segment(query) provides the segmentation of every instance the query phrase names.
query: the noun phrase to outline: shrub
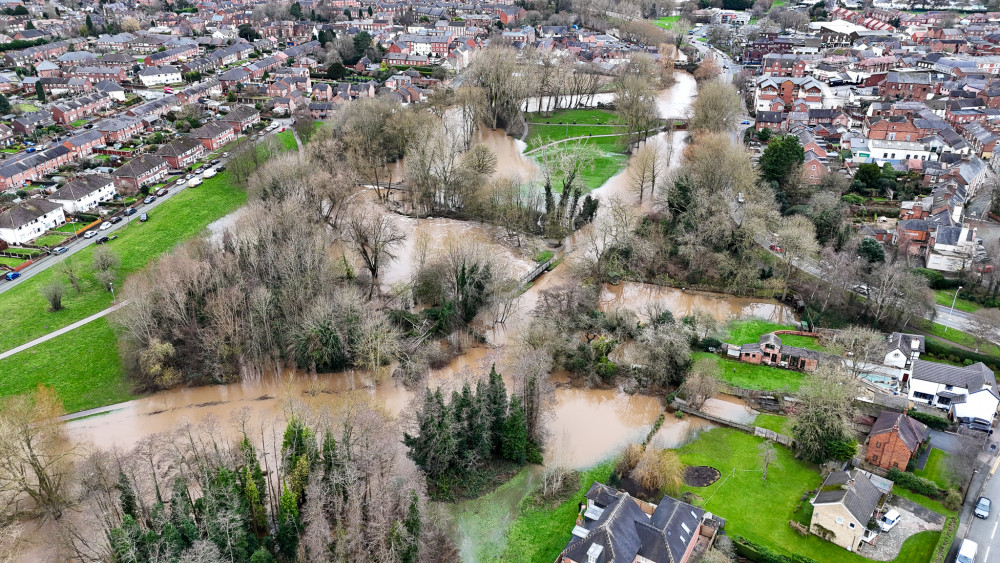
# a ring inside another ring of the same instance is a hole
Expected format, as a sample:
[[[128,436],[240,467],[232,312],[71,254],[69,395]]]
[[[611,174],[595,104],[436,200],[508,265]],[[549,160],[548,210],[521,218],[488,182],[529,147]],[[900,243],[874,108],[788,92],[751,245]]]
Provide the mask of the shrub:
[[[928,479],[917,476],[911,473],[904,472],[894,468],[889,470],[886,477],[896,483],[897,485],[916,493],[929,497],[936,498],[941,496],[942,492],[936,483]]]
[[[758,563],[818,563],[810,558],[796,554],[786,555],[773,551],[768,547],[745,538],[737,536],[735,540],[737,554]]]
[[[946,430],[950,425],[949,421],[941,417],[919,411],[913,408],[912,408],[907,411],[907,415],[932,429],[940,431]]]
[[[944,525],[938,541],[934,548],[931,559],[931,563],[944,563],[949,552],[955,536],[959,522],[959,519],[955,516],[948,516]]]
[[[831,458],[840,461],[847,461],[853,458],[857,452],[857,442],[854,440],[845,440],[843,441],[831,441],[828,445],[828,452]]]
[[[955,511],[962,506],[962,496],[956,489],[949,489],[942,503],[945,508]]]
[[[966,359],[970,359],[974,362],[982,362],[995,371],[1000,364],[1000,358],[986,354],[973,352],[948,345],[936,339],[926,338],[926,351],[928,355],[939,358],[948,358],[955,357],[954,362],[958,363],[962,362]]]

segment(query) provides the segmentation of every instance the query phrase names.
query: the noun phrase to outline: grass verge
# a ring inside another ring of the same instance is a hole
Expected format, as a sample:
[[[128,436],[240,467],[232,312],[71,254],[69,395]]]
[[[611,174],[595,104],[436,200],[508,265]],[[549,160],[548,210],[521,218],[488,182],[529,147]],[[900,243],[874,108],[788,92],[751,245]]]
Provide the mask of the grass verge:
[[[976,350],[977,346],[976,339],[970,334],[954,328],[947,327],[938,323],[923,322],[919,325],[920,329],[937,338],[963,346],[971,350]],[[1000,357],[1000,349],[994,344],[988,342],[978,348],[978,353]]]
[[[934,290],[935,299],[936,303],[951,308],[954,299],[955,310],[972,313],[977,311],[983,307],[975,302],[960,298],[955,299],[955,292],[950,290]]]
[[[287,129],[274,135],[283,150],[297,150],[298,146],[293,133],[292,129]]]
[[[759,414],[754,421],[754,425],[782,434],[790,435],[791,431],[791,420],[786,416],[766,414]]]
[[[948,453],[933,447],[930,452],[924,469],[912,471],[915,475],[929,479],[938,484],[941,488],[946,489],[953,487],[955,485],[952,473],[947,466],[947,461],[950,456]]]

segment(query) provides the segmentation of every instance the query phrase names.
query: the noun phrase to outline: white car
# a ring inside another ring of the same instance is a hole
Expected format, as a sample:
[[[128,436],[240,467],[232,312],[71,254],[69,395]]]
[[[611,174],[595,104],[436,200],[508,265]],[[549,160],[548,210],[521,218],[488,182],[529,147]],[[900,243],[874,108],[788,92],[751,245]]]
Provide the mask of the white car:
[[[899,512],[895,509],[891,509],[878,520],[878,525],[883,532],[888,532],[899,523],[901,516]]]
[[[183,178],[181,179],[179,179],[175,184],[175,186],[180,187],[185,186],[183,185],[187,184],[187,180]]]
[[[203,177],[207,179],[212,177],[216,175],[217,173],[215,169],[214,168],[210,168],[204,172]]]
[[[112,227],[112,223],[108,222],[105,222],[100,225],[99,230],[103,231],[108,229]]]
[[[199,178],[194,178],[188,183],[189,187],[195,187],[201,184],[202,180]]]
[[[98,234],[97,231],[87,231],[84,235],[84,239],[88,239],[92,238]]]

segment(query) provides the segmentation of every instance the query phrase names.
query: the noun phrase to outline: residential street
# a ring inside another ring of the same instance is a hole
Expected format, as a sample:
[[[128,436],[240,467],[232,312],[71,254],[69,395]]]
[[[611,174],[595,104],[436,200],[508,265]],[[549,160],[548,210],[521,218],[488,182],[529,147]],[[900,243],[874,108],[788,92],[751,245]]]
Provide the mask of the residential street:
[[[978,498],[975,481],[967,503],[963,508],[961,516],[961,525],[955,543],[952,547],[952,553],[956,552],[963,537],[976,542],[979,547],[978,563],[1000,562],[1000,548],[992,549],[1000,524],[996,502],[1000,500],[1000,479],[996,478],[994,474],[1000,459],[991,458],[991,462],[987,467],[986,483],[983,489],[982,495],[993,500],[994,504],[989,517],[985,520],[973,516],[972,511]],[[954,561],[950,557],[947,561]],[[967,533],[962,534],[963,530]]]

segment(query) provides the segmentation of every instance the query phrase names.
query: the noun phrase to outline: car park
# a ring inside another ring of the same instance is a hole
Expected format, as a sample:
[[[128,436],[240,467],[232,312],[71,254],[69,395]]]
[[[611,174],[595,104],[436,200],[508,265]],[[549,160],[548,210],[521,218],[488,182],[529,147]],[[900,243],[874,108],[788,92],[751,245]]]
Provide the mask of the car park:
[[[165,187],[157,190],[155,193],[156,196],[161,197],[167,194],[169,190]]]
[[[92,238],[97,235],[97,231],[88,231],[82,236],[86,239],[88,239]]]
[[[148,214],[144,212],[139,217],[140,222],[146,222],[148,219]]]
[[[977,518],[988,519],[991,509],[991,500],[986,497],[980,497],[977,502],[976,506],[974,510],[974,514]]]
[[[101,230],[101,231],[109,229],[113,226],[113,224],[109,222],[104,222],[100,225],[99,230]]]
[[[124,220],[121,216],[116,216],[112,218],[108,221],[112,224],[116,224]]]
[[[144,204],[149,204],[155,201],[156,199],[155,195],[151,195],[146,197],[143,201]]]
[[[12,281],[20,277],[22,275],[18,272],[7,272],[4,277],[8,281]]]
[[[52,249],[52,253],[56,255],[60,255],[66,253],[69,249],[63,246],[59,246]]]

